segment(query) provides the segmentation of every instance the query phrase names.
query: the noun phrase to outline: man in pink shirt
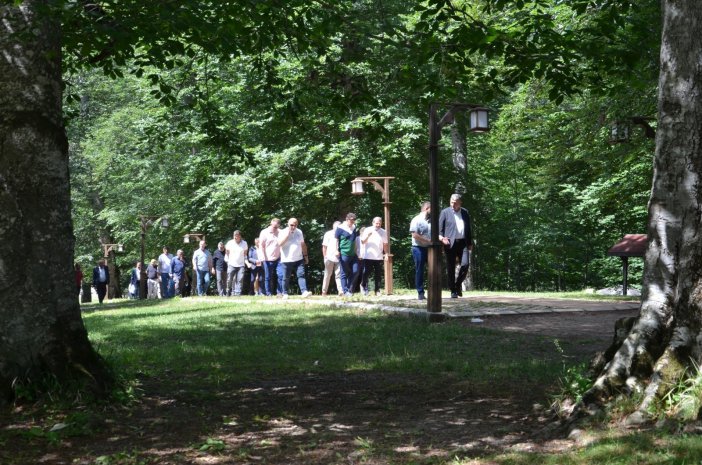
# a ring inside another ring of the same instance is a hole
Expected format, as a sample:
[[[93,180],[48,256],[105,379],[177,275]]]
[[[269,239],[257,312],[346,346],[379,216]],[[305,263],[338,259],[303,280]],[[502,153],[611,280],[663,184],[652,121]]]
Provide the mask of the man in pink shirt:
[[[282,292],[282,283],[280,282],[283,275],[282,269],[278,269],[280,266],[280,247],[278,240],[280,221],[278,218],[273,218],[269,227],[262,230],[259,237],[259,249],[263,261],[265,277],[265,295],[270,296],[278,292]]]

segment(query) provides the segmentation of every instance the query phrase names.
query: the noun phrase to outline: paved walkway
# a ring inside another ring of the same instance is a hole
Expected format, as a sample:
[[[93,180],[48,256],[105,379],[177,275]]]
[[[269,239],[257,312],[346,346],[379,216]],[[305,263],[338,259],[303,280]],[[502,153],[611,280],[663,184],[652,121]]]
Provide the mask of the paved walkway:
[[[577,312],[600,312],[618,310],[627,311],[636,310],[640,305],[638,301],[596,301],[555,299],[490,295],[480,295],[473,294],[458,299],[442,298],[442,312],[449,318],[475,318],[493,315],[512,315],[554,313]],[[372,298],[362,302],[346,302],[337,304],[344,306],[355,306],[367,308],[376,308],[384,312],[400,314],[408,314],[420,316],[427,314],[426,301],[419,301],[407,296],[378,297],[375,303]]]
[[[493,315],[515,315],[578,312],[632,311],[638,309],[640,303],[636,301],[609,301],[581,300],[512,296],[503,296],[492,294],[472,294],[456,299],[449,299],[447,293],[442,300],[442,313],[449,318],[476,318]],[[389,296],[370,297],[356,296],[352,298],[314,296],[309,298],[293,297],[285,301],[275,298],[232,298],[232,303],[257,303],[278,305],[282,303],[295,304],[304,303],[321,304],[347,308],[356,308],[368,310],[377,310],[394,314],[427,316],[427,301],[419,301],[412,295],[394,295]],[[220,303],[222,298],[212,298]]]

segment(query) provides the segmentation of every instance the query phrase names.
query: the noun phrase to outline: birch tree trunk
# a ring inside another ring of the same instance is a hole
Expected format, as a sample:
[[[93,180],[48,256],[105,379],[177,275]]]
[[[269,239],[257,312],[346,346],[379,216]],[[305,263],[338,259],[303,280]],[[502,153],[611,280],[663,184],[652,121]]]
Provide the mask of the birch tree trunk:
[[[85,378],[97,392],[105,392],[112,379],[102,361],[90,344],[81,317],[75,287],[72,263],[74,247],[69,192],[67,141],[62,119],[62,100],[60,22],[46,13],[52,5],[52,0],[27,0],[21,3],[0,6],[0,322],[0,404],[13,398],[15,386],[53,376],[61,382]]]
[[[666,381],[680,377],[692,361],[702,362],[702,204],[702,39],[702,10],[697,0],[667,0],[662,2],[663,26],[660,60],[658,123],[653,184],[649,205],[648,229],[649,243],[646,254],[640,314],[628,336],[607,364],[587,398],[600,399],[616,391],[644,388],[646,394],[641,405],[641,412],[661,393]]]

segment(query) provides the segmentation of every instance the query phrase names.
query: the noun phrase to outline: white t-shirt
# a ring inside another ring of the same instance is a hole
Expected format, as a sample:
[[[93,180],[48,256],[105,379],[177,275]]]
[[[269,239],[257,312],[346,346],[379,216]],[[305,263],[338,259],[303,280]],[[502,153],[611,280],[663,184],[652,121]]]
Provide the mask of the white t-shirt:
[[[159,265],[158,266],[159,273],[166,273],[171,274],[171,263],[173,258],[174,258],[172,254],[167,254],[163,253],[159,256],[158,261]]]
[[[365,229],[362,236],[361,241],[362,245],[367,236],[368,238],[364,245],[364,254],[362,255],[364,259],[377,260],[382,260],[383,258],[384,244],[388,243],[386,231],[382,228],[375,229],[375,227],[371,226]]]
[[[337,242],[334,230],[330,230],[325,233],[323,239],[322,245],[327,247],[326,252],[324,259],[334,262],[340,261],[336,255],[337,251]]]
[[[287,240],[280,248],[281,263],[291,263],[303,260],[302,244],[304,241],[304,237],[302,232],[299,228],[295,228],[295,231],[290,232]],[[289,228],[280,231],[279,238],[289,233]]]
[[[230,239],[225,246],[225,250],[227,254],[227,260],[228,266],[235,267],[242,267],[245,265],[246,251],[248,248],[246,241],[242,239],[238,244],[235,239]]]

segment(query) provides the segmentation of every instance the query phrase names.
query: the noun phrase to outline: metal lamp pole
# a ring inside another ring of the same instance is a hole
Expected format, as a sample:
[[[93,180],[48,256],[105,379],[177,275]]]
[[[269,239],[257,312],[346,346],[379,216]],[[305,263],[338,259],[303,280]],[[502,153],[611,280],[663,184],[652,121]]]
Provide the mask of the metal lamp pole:
[[[489,132],[488,119],[488,110],[480,105],[457,103],[448,104],[449,110],[438,120],[439,103],[432,103],[429,110],[429,181],[431,212],[430,220],[431,228],[431,244],[428,257],[428,289],[427,308],[429,321],[442,321],[444,316],[441,312],[442,301],[441,296],[442,289],[441,282],[441,256],[442,244],[439,240],[439,218],[440,208],[438,170],[438,155],[439,141],[441,137],[441,129],[446,125],[453,123],[456,111],[470,111],[470,132]]]
[[[385,291],[386,296],[393,294],[393,256],[391,252],[390,227],[390,191],[389,182],[395,177],[357,177],[351,181],[352,185],[352,194],[359,195],[364,194],[363,186],[363,182],[369,182],[373,185],[375,189],[381,193],[383,199],[384,215],[384,223],[388,236],[388,251],[386,255],[386,261],[384,269]],[[383,186],[377,181],[383,181]]]

